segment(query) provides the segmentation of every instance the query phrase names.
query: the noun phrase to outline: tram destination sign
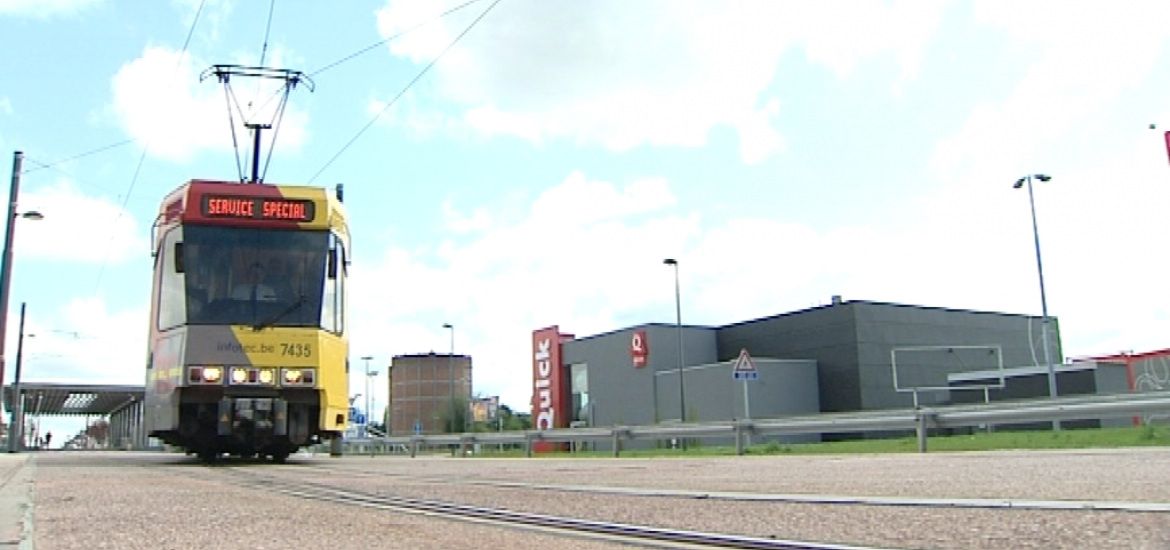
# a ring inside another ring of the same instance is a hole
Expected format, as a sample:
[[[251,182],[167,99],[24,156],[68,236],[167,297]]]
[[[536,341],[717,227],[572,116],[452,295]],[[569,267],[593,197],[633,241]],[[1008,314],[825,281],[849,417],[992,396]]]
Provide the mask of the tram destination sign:
[[[290,199],[275,197],[249,197],[214,195],[203,195],[200,213],[206,218],[220,218],[309,222],[314,219],[315,205],[312,200]]]

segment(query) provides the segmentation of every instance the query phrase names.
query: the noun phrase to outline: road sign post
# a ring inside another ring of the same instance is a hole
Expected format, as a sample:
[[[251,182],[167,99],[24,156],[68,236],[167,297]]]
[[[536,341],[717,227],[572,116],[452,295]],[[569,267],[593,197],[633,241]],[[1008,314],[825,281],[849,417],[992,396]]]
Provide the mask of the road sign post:
[[[758,380],[759,373],[746,348],[743,348],[735,362],[732,369],[733,379],[742,381],[744,400],[744,420],[751,420],[750,409],[750,401],[747,380]],[[747,444],[751,446],[750,431],[747,435]]]

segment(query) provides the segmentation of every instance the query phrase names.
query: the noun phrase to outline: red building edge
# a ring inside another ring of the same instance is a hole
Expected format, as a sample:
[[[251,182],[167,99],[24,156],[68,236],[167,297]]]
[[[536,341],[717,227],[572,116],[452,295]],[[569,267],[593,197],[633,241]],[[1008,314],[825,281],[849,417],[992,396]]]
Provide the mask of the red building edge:
[[[533,331],[532,347],[533,367],[533,393],[531,401],[531,409],[534,429],[545,430],[568,427],[570,402],[568,379],[563,362],[561,349],[562,343],[573,339],[573,335],[561,333],[556,325]],[[547,452],[567,449],[565,443],[539,441],[534,443],[533,450],[537,452]]]
[[[1102,362],[1124,363],[1126,368],[1126,373],[1129,392],[1135,392],[1139,391],[1138,385],[1138,379],[1135,366],[1140,362],[1161,358],[1170,359],[1170,348],[1162,349],[1139,353],[1125,352],[1109,355],[1093,356],[1085,358],[1086,360]],[[1143,423],[1140,416],[1133,416],[1133,424],[1138,427]]]

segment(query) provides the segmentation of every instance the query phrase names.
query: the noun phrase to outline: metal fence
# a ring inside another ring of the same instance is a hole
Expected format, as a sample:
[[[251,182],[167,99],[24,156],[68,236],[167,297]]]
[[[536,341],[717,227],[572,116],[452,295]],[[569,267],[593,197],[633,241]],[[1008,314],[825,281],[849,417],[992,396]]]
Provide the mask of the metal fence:
[[[1101,419],[1170,412],[1170,390],[1147,393],[1081,396],[997,402],[988,404],[962,405],[840,413],[828,413],[780,418],[697,423],[571,428],[542,430],[399,436],[351,440],[346,445],[350,453],[409,452],[413,458],[421,448],[481,445],[521,445],[530,457],[535,443],[544,442],[573,444],[610,442],[614,456],[619,456],[623,444],[632,441],[657,441],[674,438],[699,439],[734,438],[737,454],[744,454],[746,438],[806,434],[834,434],[900,431],[916,431],[919,452],[926,452],[929,429],[949,429],[1060,420]]]

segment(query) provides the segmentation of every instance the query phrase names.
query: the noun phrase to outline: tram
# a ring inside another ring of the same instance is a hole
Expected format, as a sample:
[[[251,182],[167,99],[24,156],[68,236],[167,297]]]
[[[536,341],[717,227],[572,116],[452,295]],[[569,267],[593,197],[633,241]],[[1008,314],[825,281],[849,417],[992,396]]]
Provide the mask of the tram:
[[[261,456],[280,463],[300,447],[331,439],[337,451],[348,420],[347,380],[346,289],[349,237],[340,185],[335,195],[317,187],[191,180],[165,197],[153,227],[153,277],[145,397],[145,425],[150,435],[211,462],[226,454],[249,458]]]

